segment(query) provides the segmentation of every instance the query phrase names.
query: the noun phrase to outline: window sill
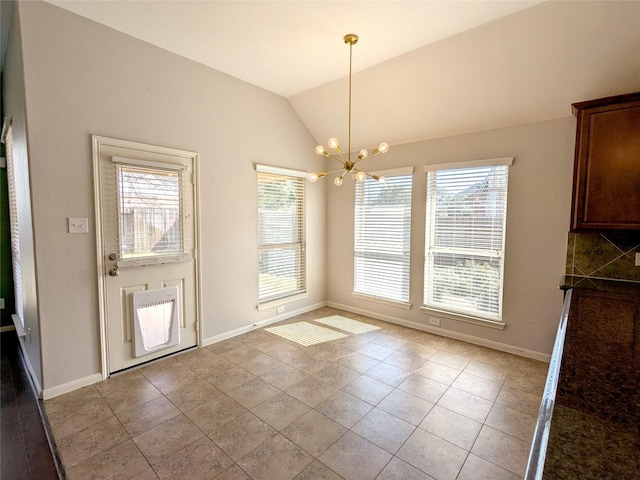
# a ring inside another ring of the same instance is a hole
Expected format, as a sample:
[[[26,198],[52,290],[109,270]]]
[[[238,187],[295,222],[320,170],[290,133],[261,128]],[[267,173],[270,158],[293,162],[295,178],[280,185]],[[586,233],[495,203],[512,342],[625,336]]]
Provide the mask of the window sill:
[[[305,292],[305,293],[294,294],[290,296],[284,297],[279,298],[262,303],[257,305],[257,310],[260,311],[264,310],[295,301],[307,298],[309,294]]]
[[[423,313],[431,315],[440,319],[444,319],[464,322],[494,329],[503,330],[506,325],[504,322],[481,319],[480,318],[447,312],[431,308],[424,306],[419,307]]]
[[[352,292],[352,296],[355,298],[366,300],[388,305],[405,309],[410,310],[413,304],[408,303],[391,300],[381,298],[367,295],[354,292]]]

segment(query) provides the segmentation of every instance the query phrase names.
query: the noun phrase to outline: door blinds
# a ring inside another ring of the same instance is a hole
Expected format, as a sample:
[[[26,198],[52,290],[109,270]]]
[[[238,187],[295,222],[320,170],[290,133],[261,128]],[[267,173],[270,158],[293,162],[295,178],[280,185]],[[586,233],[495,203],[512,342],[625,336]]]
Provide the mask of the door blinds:
[[[127,260],[139,265],[156,263],[161,256],[163,259],[172,258],[177,262],[194,249],[194,216],[192,200],[193,181],[189,168],[183,165],[150,162],[113,156],[110,162],[105,162],[103,168],[104,181],[112,188],[105,188],[105,219],[109,225],[117,225],[117,235],[105,236],[107,251],[116,252],[121,266],[127,265]]]

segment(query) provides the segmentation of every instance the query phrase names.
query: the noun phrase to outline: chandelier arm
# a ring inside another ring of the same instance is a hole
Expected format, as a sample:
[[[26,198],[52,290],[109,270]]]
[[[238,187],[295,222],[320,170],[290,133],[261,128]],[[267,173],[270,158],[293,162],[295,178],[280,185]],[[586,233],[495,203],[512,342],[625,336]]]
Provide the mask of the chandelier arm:
[[[333,159],[337,161],[343,165],[345,164],[344,157],[342,157],[342,155],[339,157],[333,155],[329,155],[328,157]]]
[[[351,173],[354,174],[358,174],[356,173],[361,172],[365,174],[366,176],[371,178],[375,180],[379,180],[381,178],[378,175],[367,172],[363,170],[358,169],[354,167]]]

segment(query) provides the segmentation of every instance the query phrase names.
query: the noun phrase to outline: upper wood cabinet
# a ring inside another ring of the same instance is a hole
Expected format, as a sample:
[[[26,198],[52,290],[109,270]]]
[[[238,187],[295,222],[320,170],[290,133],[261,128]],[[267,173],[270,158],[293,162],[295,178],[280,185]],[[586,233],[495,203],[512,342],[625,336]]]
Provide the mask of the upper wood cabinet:
[[[574,114],[577,118],[577,125],[572,204],[571,227],[572,232],[607,230],[640,230],[640,92],[572,104]]]

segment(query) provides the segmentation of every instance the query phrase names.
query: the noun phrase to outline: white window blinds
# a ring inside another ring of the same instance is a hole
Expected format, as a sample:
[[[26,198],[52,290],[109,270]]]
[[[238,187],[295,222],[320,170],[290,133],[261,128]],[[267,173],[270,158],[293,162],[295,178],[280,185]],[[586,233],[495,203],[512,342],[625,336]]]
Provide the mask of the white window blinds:
[[[411,211],[412,168],[395,174],[391,172],[376,172],[386,176],[386,181],[382,183],[370,179],[356,183],[354,258],[354,293],[402,303],[409,303]]]
[[[191,220],[190,204],[186,210],[182,199],[191,197],[184,194],[183,170],[151,167],[122,163],[114,163],[117,181],[119,240],[120,258],[131,258],[181,253],[186,251],[183,219]]]
[[[306,292],[306,286],[305,200],[305,173],[258,165],[258,243],[259,265],[259,304]]]
[[[4,141],[6,149],[7,161],[7,175],[8,181],[10,232],[13,272],[15,307],[15,312],[23,326],[25,321],[24,314],[23,286],[22,277],[20,246],[20,234],[18,208],[16,185],[17,175],[13,149],[12,127],[8,127]]]
[[[484,165],[471,164],[458,168],[428,169],[427,180],[424,303],[426,307],[492,321],[501,321],[508,172],[512,159],[499,159],[493,164],[487,160]]]

